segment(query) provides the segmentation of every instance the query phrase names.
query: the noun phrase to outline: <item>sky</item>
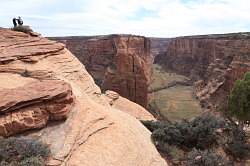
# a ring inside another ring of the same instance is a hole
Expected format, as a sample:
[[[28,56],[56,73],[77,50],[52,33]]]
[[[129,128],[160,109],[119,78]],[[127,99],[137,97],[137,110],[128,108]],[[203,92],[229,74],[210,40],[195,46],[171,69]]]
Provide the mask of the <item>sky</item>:
[[[188,35],[211,34],[238,32],[246,32],[250,31],[250,0],[0,0],[1,9],[0,10],[0,27],[12,27],[12,18],[21,16],[25,25],[31,26],[33,30],[40,33],[44,36],[86,36],[95,35],[118,34],[130,34],[141,35],[149,37],[172,37]]]

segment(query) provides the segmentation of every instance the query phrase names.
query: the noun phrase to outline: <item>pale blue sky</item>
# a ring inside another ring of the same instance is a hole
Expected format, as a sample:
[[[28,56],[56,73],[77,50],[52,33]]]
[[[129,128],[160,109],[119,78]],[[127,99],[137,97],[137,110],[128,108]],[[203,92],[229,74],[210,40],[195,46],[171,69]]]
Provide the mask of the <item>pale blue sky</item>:
[[[36,31],[41,33],[45,36],[94,35],[99,35],[120,33],[160,37],[169,37],[187,35],[219,33],[240,32],[250,31],[250,0],[69,0],[0,0],[1,7],[0,14],[0,27],[12,27],[12,17],[22,16],[24,23],[29,25]]]

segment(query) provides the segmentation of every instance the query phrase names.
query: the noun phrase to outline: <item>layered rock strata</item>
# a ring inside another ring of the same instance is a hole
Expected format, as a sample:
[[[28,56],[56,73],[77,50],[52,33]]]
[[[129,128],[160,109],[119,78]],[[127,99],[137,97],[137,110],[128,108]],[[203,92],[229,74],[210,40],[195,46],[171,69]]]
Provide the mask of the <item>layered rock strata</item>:
[[[72,94],[72,90],[70,85],[62,81],[48,80],[42,81],[34,81],[28,84],[15,88],[7,89],[1,89],[0,92],[1,101],[0,102],[0,135],[7,136],[25,131],[31,129],[35,129],[45,127],[49,119],[50,120],[59,120],[66,119],[74,104],[74,99]]]
[[[92,166],[115,165],[125,166],[130,165],[156,166],[167,165],[155,148],[150,139],[151,134],[133,115],[141,119],[154,119],[145,109],[125,99],[113,92],[108,91],[106,94],[102,94],[100,89],[95,83],[82,64],[61,44],[38,36],[36,37],[19,32],[15,32],[7,29],[0,28],[0,95],[3,99],[0,103],[0,122],[1,130],[0,134],[4,136],[16,133],[41,140],[50,146],[51,152],[47,165],[53,166],[62,165],[67,165],[71,166],[78,165]],[[125,108],[121,109],[121,105],[134,107],[127,112]],[[36,128],[44,127],[38,130],[29,130]],[[60,119],[66,119],[63,121],[55,121]],[[120,105],[120,101],[124,103]],[[50,119],[50,123],[46,122]]]
[[[155,58],[155,62],[164,65],[166,69],[188,76],[196,83],[196,93],[202,104],[204,106],[208,108],[217,107],[223,102],[232,88],[235,80],[242,78],[245,72],[250,71],[250,33],[235,33],[237,34],[213,35],[196,36],[184,37],[179,37],[171,40],[166,53]]]
[[[150,40],[144,37],[139,36],[127,35],[112,35],[108,36],[86,37],[73,37],[51,38],[53,39],[65,43],[67,48],[84,64],[87,70],[93,77],[96,83],[100,86],[103,91],[108,90],[112,90],[118,93],[122,96],[141,105],[145,107],[147,106],[147,90],[151,74],[151,69],[152,59],[153,59],[150,55]]]

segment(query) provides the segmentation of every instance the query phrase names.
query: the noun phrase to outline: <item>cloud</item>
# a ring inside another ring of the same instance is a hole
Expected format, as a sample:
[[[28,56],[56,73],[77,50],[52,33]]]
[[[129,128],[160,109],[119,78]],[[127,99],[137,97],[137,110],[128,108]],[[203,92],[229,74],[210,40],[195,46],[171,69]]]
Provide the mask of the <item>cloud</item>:
[[[245,31],[250,31],[250,4],[249,0],[160,0],[93,0],[89,1],[85,0],[73,0],[69,1],[63,0],[22,0],[22,2],[18,0],[4,0],[1,2],[0,21],[0,25],[7,27],[11,26],[11,18],[20,15],[22,16],[26,24],[31,25],[35,30],[40,32],[46,36],[86,35],[94,35],[120,33],[132,34],[161,37],[169,37],[185,35],[205,34],[210,33],[221,33]]]

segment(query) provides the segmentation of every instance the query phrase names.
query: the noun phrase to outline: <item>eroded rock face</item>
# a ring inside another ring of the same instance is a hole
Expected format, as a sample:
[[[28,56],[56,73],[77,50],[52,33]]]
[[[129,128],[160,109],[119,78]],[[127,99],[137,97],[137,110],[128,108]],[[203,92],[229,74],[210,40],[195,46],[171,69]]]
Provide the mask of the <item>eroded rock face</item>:
[[[1,97],[0,106],[0,136],[9,136],[13,134],[19,133],[31,129],[42,128],[47,124],[48,120],[61,120],[66,119],[74,104],[74,100],[71,89],[70,85],[63,81],[49,80],[42,81],[34,81],[23,86],[17,87],[18,88],[2,89],[0,91],[0,99]]]
[[[161,157],[152,143],[150,137],[151,134],[133,115],[137,114],[137,118],[145,119],[143,118],[153,119],[147,111],[136,104],[126,100],[114,92],[109,92],[103,94],[92,78],[87,72],[82,64],[61,44],[53,42],[41,37],[34,37],[29,35],[0,28],[0,96],[5,99],[0,102],[0,109],[3,113],[0,116],[0,120],[1,124],[5,124],[6,120],[10,120],[6,124],[1,126],[1,135],[7,135],[15,133],[19,133],[25,130],[30,129],[44,127],[44,129],[27,131],[23,134],[28,137],[33,137],[41,140],[48,144],[51,150],[52,154],[47,164],[52,166],[61,165],[67,165],[71,166],[78,165],[92,166],[115,165],[128,166],[126,165],[162,166],[167,164]],[[134,108],[128,112],[118,104],[123,101],[122,107],[128,105]],[[65,121],[56,121],[54,120],[64,119],[67,117]],[[7,128],[14,125],[16,129]],[[13,115],[10,119],[5,116],[10,116]],[[50,119],[50,123],[46,122]]]
[[[242,78],[242,77],[246,71],[250,71],[250,34],[245,33],[237,34],[215,35],[205,36],[181,37],[172,39],[165,54],[156,57],[155,61],[165,66],[169,70],[188,76],[196,81],[196,93],[202,104],[207,108],[216,107],[224,100],[236,80]]]
[[[141,105],[145,107],[147,106],[147,89],[151,74],[151,69],[152,59],[153,59],[150,55],[150,40],[144,37],[129,35],[109,35],[111,36],[88,37],[81,37],[51,38],[60,41],[66,44],[67,48],[84,64],[87,70],[93,77],[96,83],[100,86],[103,91],[110,90],[117,92],[122,96]]]
[[[151,46],[150,44],[150,49],[151,55],[153,59],[157,56],[161,56],[158,54],[163,54],[167,51],[169,43],[170,43],[171,39],[172,38],[151,38],[153,37],[149,38],[150,40]]]

